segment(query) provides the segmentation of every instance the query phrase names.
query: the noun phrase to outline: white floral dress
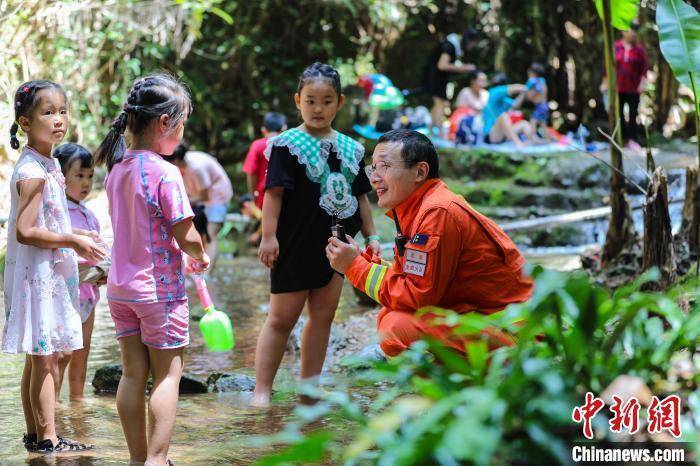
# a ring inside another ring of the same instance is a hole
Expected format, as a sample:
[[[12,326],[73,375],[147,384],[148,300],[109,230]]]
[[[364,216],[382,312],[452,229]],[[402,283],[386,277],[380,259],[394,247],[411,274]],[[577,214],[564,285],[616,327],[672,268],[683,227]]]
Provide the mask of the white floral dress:
[[[77,259],[73,250],[65,248],[49,249],[20,244],[16,236],[16,225],[19,196],[16,182],[39,177],[45,181],[36,227],[59,233],[71,233],[71,225],[64,188],[65,182],[56,159],[45,157],[26,145],[15,167],[10,183],[11,197],[11,208],[8,226],[6,264],[4,276],[5,306],[5,326],[3,331],[2,350],[8,353],[24,353],[36,355],[46,355],[61,351],[71,351],[82,347],[82,334],[81,321],[78,311],[79,305]]]

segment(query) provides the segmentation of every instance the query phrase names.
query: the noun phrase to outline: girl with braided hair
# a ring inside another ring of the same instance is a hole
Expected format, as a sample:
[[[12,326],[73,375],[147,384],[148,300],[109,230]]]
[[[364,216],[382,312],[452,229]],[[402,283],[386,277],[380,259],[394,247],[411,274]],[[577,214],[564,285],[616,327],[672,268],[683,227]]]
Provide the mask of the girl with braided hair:
[[[331,327],[342,289],[343,277],[332,269],[325,254],[325,248],[336,222],[353,238],[361,230],[369,247],[378,255],[380,248],[367,195],[371,188],[364,167],[364,147],[357,141],[333,129],[332,122],[344,103],[339,73],[330,65],[317,62],[307,67],[301,75],[294,99],[303,121],[298,127],[287,130],[268,140],[264,154],[269,160],[263,206],[262,237],[258,253],[263,264],[271,269],[271,288],[269,312],[258,339],[255,358],[256,384],[251,405],[259,407],[269,407],[273,381],[281,361],[290,334],[305,306],[308,317],[303,333],[301,352],[301,379],[312,380],[321,373],[325,359]]]
[[[191,112],[191,101],[187,90],[170,75],[158,74],[138,79],[134,84],[120,114],[113,122],[109,132],[96,152],[97,164],[107,164],[109,172],[105,183],[114,233],[112,262],[107,281],[107,298],[119,343],[123,370],[117,392],[117,407],[130,455],[130,461],[152,465],[170,464],[167,454],[173,429],[178,398],[178,389],[183,367],[183,349],[189,342],[189,316],[183,271],[183,252],[188,255],[187,265],[191,270],[202,272],[209,267],[209,259],[204,250],[200,236],[193,226],[193,214],[179,169],[163,159],[171,155],[182,139],[185,123]],[[146,431],[145,392],[149,371],[153,377],[153,387],[148,405],[149,427]],[[123,136],[128,129],[130,144],[128,149]]]
[[[24,370],[21,381],[21,397],[27,430],[24,440],[26,450],[41,453],[85,450],[93,447],[57,436],[54,422],[58,373],[58,358],[61,352],[70,352],[83,347],[78,295],[78,275],[76,253],[89,260],[100,261],[105,254],[95,243],[99,235],[72,228],[64,191],[65,181],[58,163],[52,156],[52,147],[61,142],[67,130],[67,106],[65,93],[58,84],[43,79],[22,83],[14,97],[15,121],[11,129],[11,145],[15,150],[20,148],[17,132],[21,128],[27,139],[13,173],[10,184],[11,196],[4,288],[6,317],[2,343],[3,353],[26,353]]]

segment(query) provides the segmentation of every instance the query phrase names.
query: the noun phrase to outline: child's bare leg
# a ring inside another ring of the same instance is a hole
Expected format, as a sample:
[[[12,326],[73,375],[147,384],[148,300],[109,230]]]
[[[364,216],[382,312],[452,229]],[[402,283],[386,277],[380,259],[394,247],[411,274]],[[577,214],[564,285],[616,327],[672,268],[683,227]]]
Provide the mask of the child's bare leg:
[[[91,342],[91,335],[93,330],[95,310],[92,311],[86,321],[82,324],[83,348],[74,351],[68,367],[68,375],[70,395],[70,400],[79,400],[83,398],[84,387],[85,383],[87,367],[87,362],[90,350]]]
[[[328,285],[319,289],[310,290],[308,301],[308,317],[303,334],[301,352],[301,380],[316,376],[321,373],[325,359],[331,327],[338,304],[344,278],[335,273]]]
[[[130,462],[145,462],[147,455],[146,419],[145,408],[145,397],[146,383],[150,367],[148,349],[141,341],[141,335],[137,334],[119,339],[122,367],[122,375],[118,387],[116,398],[118,411],[130,456]]]
[[[55,381],[56,387],[56,393],[55,398],[57,403],[60,402],[60,394],[65,373],[67,367],[71,361],[73,352],[62,352],[58,353],[57,363],[58,365],[58,376]]]
[[[32,358],[30,355],[26,355],[24,368],[21,380],[21,398],[27,431],[27,434],[35,434],[37,431],[33,412],[30,400],[30,386],[32,366]]]
[[[522,141],[520,141],[507,113],[504,113],[499,116],[491,129],[489,133],[489,139],[492,143],[496,144],[506,140],[512,141],[516,147],[522,147],[523,145]]]
[[[179,385],[183,369],[183,348],[167,349],[157,349],[148,347],[150,357],[151,371],[153,378],[153,386],[149,402],[149,426],[147,464],[151,465],[162,465],[166,462],[176,416],[176,412],[179,395]]]
[[[31,374],[31,378],[29,390],[30,400],[36,428],[38,442],[49,438],[55,446],[58,442],[58,440],[55,428],[56,385],[55,380],[58,376],[58,352],[50,355],[32,355]]]
[[[217,236],[223,225],[222,223],[213,222],[209,222],[207,226],[207,231],[210,237],[210,242],[206,245],[205,249],[211,261],[209,269],[209,273],[212,273],[215,268],[218,250]]]
[[[268,315],[259,336],[256,351],[255,363],[256,375],[256,384],[250,405],[265,407],[269,405],[273,381],[282,359],[289,336],[300,315],[309,294],[308,289],[294,292],[274,294],[270,294],[270,306]]]

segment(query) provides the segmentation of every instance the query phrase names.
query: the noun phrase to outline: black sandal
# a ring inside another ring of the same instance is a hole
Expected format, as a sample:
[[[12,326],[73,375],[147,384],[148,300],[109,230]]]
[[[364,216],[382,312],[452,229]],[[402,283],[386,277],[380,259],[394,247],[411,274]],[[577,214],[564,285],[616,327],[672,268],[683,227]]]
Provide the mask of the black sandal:
[[[58,435],[58,442],[55,446],[50,439],[43,440],[37,443],[36,452],[45,454],[47,453],[76,452],[94,449],[94,445],[88,444],[83,444],[74,440],[63,438]]]
[[[36,451],[37,447],[37,436],[36,432],[31,434],[24,434],[23,437],[23,441],[25,448],[28,452],[32,452]]]

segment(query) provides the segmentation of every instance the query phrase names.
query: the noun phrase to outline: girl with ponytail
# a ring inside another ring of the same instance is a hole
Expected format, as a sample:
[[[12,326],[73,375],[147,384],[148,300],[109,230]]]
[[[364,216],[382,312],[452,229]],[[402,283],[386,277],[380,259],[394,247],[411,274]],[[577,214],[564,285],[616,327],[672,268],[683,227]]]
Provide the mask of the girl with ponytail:
[[[191,112],[191,102],[187,90],[170,75],[158,74],[139,79],[135,82],[119,115],[113,122],[107,135],[96,152],[96,164],[107,164],[109,172],[105,183],[114,235],[111,266],[107,282],[107,297],[120,348],[123,371],[117,393],[117,407],[132,462],[159,465],[168,464],[167,454],[174,424],[178,397],[178,389],[183,367],[183,349],[189,342],[189,317],[183,270],[183,252],[189,256],[188,265],[192,270],[203,271],[210,265],[200,237],[193,225],[193,214],[179,169],[163,159],[171,155],[182,139],[185,123]],[[149,402],[149,416],[152,422],[146,435],[145,389],[149,372],[153,375],[153,386]],[[129,148],[124,139],[125,131],[129,132]]]
[[[67,130],[67,108],[65,92],[58,84],[43,79],[24,83],[16,90],[14,101],[15,121],[11,129],[11,147],[19,149],[18,129],[28,137],[13,173],[10,184],[11,198],[4,286],[6,316],[2,344],[3,353],[26,353],[24,370],[21,381],[21,397],[27,430],[23,443],[28,451],[43,453],[86,450],[93,447],[57,435],[54,423],[59,354],[82,348],[83,344],[78,295],[78,277],[76,253],[88,260],[100,261],[105,254],[95,243],[99,235],[72,228],[64,191],[65,181],[58,163],[52,156],[52,146],[61,142]]]

